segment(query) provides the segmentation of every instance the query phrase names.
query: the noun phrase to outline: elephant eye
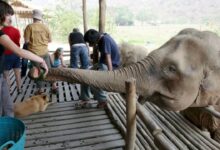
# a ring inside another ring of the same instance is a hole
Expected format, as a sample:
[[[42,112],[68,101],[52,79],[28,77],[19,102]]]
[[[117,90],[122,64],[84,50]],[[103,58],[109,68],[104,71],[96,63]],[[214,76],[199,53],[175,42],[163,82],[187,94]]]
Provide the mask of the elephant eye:
[[[176,66],[174,64],[170,64],[166,66],[166,68],[165,66],[163,70],[165,77],[172,78],[173,78],[178,74],[178,70]]]
[[[176,66],[172,65],[169,65],[168,67],[168,71],[174,73],[177,71]]]

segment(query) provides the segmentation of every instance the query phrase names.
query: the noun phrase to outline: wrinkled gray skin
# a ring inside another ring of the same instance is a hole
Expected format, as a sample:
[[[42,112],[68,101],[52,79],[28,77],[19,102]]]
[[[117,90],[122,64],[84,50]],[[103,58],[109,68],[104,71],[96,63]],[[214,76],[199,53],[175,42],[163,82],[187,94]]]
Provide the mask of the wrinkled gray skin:
[[[141,98],[142,103],[149,101],[166,110],[177,111],[184,110],[182,113],[193,122],[193,123],[202,128],[206,128],[210,131],[213,138],[220,142],[220,124],[219,119],[217,119],[211,115],[204,112],[200,109],[195,107],[204,107],[212,104],[219,112],[220,88],[220,39],[216,34],[208,31],[201,32],[194,29],[184,29],[159,48],[150,53],[146,58],[130,66],[113,71],[96,71],[64,68],[54,69],[50,69],[48,74],[45,80],[52,81],[66,81],[72,83],[77,83],[86,84],[98,88],[114,92],[125,93],[125,80],[135,77],[136,81],[137,92]]]
[[[220,42],[220,38],[214,33],[206,31],[202,32],[194,29],[184,29],[159,48],[153,51],[144,59],[130,66],[113,71],[95,71],[65,68],[55,69],[50,69],[48,74],[46,80],[51,81],[59,81],[57,80],[66,81],[72,83],[80,83],[89,85],[98,88],[114,92],[125,93],[125,80],[126,80],[132,77],[136,79],[137,88],[137,92],[142,98],[142,102],[150,101],[162,108],[174,111],[184,110],[188,107],[203,107],[208,105],[219,104],[220,85],[219,81],[220,73],[220,61],[219,56]]]
[[[206,130],[210,132],[210,136],[215,140],[220,143],[220,120],[209,113],[205,112],[203,108],[195,107],[190,107],[182,111],[181,112],[182,116],[183,115],[195,125],[201,129],[202,130]],[[214,110],[220,111],[219,106]]]
[[[194,29],[184,29],[159,48],[153,51],[144,59],[130,66],[114,71],[96,71],[64,68],[54,69],[50,69],[48,74],[45,80],[52,81],[56,81],[60,80],[75,83],[80,83],[89,85],[109,91],[116,92],[125,93],[125,80],[126,80],[132,77],[136,79],[137,83],[137,93],[144,98],[144,101],[151,101],[160,107],[168,110],[179,111],[191,106],[194,107],[201,107],[214,104],[219,105],[220,82],[219,84],[220,70],[220,61],[219,57],[220,39],[216,34],[208,31],[201,32]]]

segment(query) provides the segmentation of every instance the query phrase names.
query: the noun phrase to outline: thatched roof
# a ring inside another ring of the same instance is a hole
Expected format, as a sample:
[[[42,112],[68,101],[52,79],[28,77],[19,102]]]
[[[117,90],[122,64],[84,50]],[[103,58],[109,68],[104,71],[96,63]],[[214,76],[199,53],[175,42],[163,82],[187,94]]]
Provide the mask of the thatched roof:
[[[17,14],[19,18],[32,18],[32,12],[33,8],[32,8],[26,4],[22,3],[24,2],[18,1],[17,0],[15,1],[10,4],[13,8],[14,9],[16,16]]]

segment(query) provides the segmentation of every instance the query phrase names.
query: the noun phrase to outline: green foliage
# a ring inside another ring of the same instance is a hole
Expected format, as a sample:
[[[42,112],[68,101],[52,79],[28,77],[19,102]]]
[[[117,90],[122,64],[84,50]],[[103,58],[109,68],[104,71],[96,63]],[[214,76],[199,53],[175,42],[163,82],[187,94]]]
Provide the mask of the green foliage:
[[[172,0],[168,1],[158,0],[135,0],[137,1],[127,0],[120,1],[116,0],[109,0],[109,5],[107,5],[106,16],[106,32],[110,33],[115,38],[117,42],[126,41],[136,44],[148,45],[155,47],[160,45],[166,41],[172,36],[178,33],[181,29],[194,27],[201,30],[210,30],[220,34],[220,27],[219,29],[220,17],[218,10],[220,5],[219,0],[212,0],[212,2],[203,0],[199,1],[187,0]],[[48,17],[49,26],[52,31],[54,39],[67,42],[67,38],[73,27],[78,27],[82,29],[83,24],[82,11],[82,0],[57,0],[58,4],[55,9],[48,11],[49,19]],[[99,18],[98,1],[87,0],[88,28],[98,29]],[[135,22],[135,26],[130,26],[134,24]],[[139,24],[140,21],[143,24]]]
[[[91,28],[98,29],[99,25],[99,12],[98,8],[96,8],[88,10],[88,22],[89,28]],[[111,11],[107,11],[106,14],[106,32],[112,32],[114,31],[116,26],[114,20],[114,16],[112,15],[112,11],[110,10]]]
[[[109,33],[115,32],[116,28],[116,26],[114,20],[114,16],[113,18],[109,12],[106,17],[106,32]]]
[[[88,10],[88,25],[93,27],[94,28],[98,29],[99,21],[98,23],[99,19],[99,12],[98,8],[94,9],[96,8]]]
[[[120,8],[116,8],[115,11],[116,16],[115,17],[115,23],[118,25],[126,26],[127,25],[133,25],[134,23],[134,16],[132,12],[126,7],[118,7]]]
[[[57,6],[56,9],[56,11],[54,11],[53,15],[48,18],[48,21],[49,27],[53,35],[53,37],[55,40],[62,41],[67,41],[69,33],[71,32],[74,27],[79,27],[82,23],[82,21],[80,15],[76,12],[69,10],[64,9],[60,6]]]
[[[143,23],[146,22],[151,22],[155,20],[156,20],[156,18],[155,14],[152,13],[152,11],[144,9],[140,9],[137,14],[136,17],[137,20]]]

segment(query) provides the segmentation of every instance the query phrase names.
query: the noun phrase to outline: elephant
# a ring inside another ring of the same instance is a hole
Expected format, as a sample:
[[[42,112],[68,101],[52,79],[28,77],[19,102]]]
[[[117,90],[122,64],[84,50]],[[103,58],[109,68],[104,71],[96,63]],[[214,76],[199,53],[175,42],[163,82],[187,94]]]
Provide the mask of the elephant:
[[[125,82],[127,79],[134,78],[136,79],[136,91],[139,96],[139,100],[142,104],[148,101],[153,103],[163,109],[171,111],[181,111],[192,107],[196,109],[198,107],[205,107],[213,104],[218,109],[220,101],[220,56],[220,37],[215,33],[208,31],[199,31],[192,28],[188,28],[181,31],[156,50],[152,51],[143,59],[131,65],[112,71],[98,71],[75,69],[66,68],[50,69],[48,74],[45,79],[48,81],[66,81],[72,83],[79,83],[88,85],[108,91],[114,92],[125,93]]]
[[[135,63],[140,60],[145,58],[148,54],[148,52],[147,48],[143,47],[144,46],[130,44],[126,42],[123,42],[118,45],[118,46],[120,50],[121,64],[121,66],[125,67],[126,66],[131,65],[129,64]]]
[[[205,131],[209,131],[211,137],[218,142],[220,142],[220,123],[219,119],[215,117],[216,116],[210,114],[209,112],[205,111],[205,109],[200,107],[190,107],[180,112],[183,116],[184,116],[195,125],[201,129],[201,130]],[[220,111],[219,106],[214,106],[215,110]]]

